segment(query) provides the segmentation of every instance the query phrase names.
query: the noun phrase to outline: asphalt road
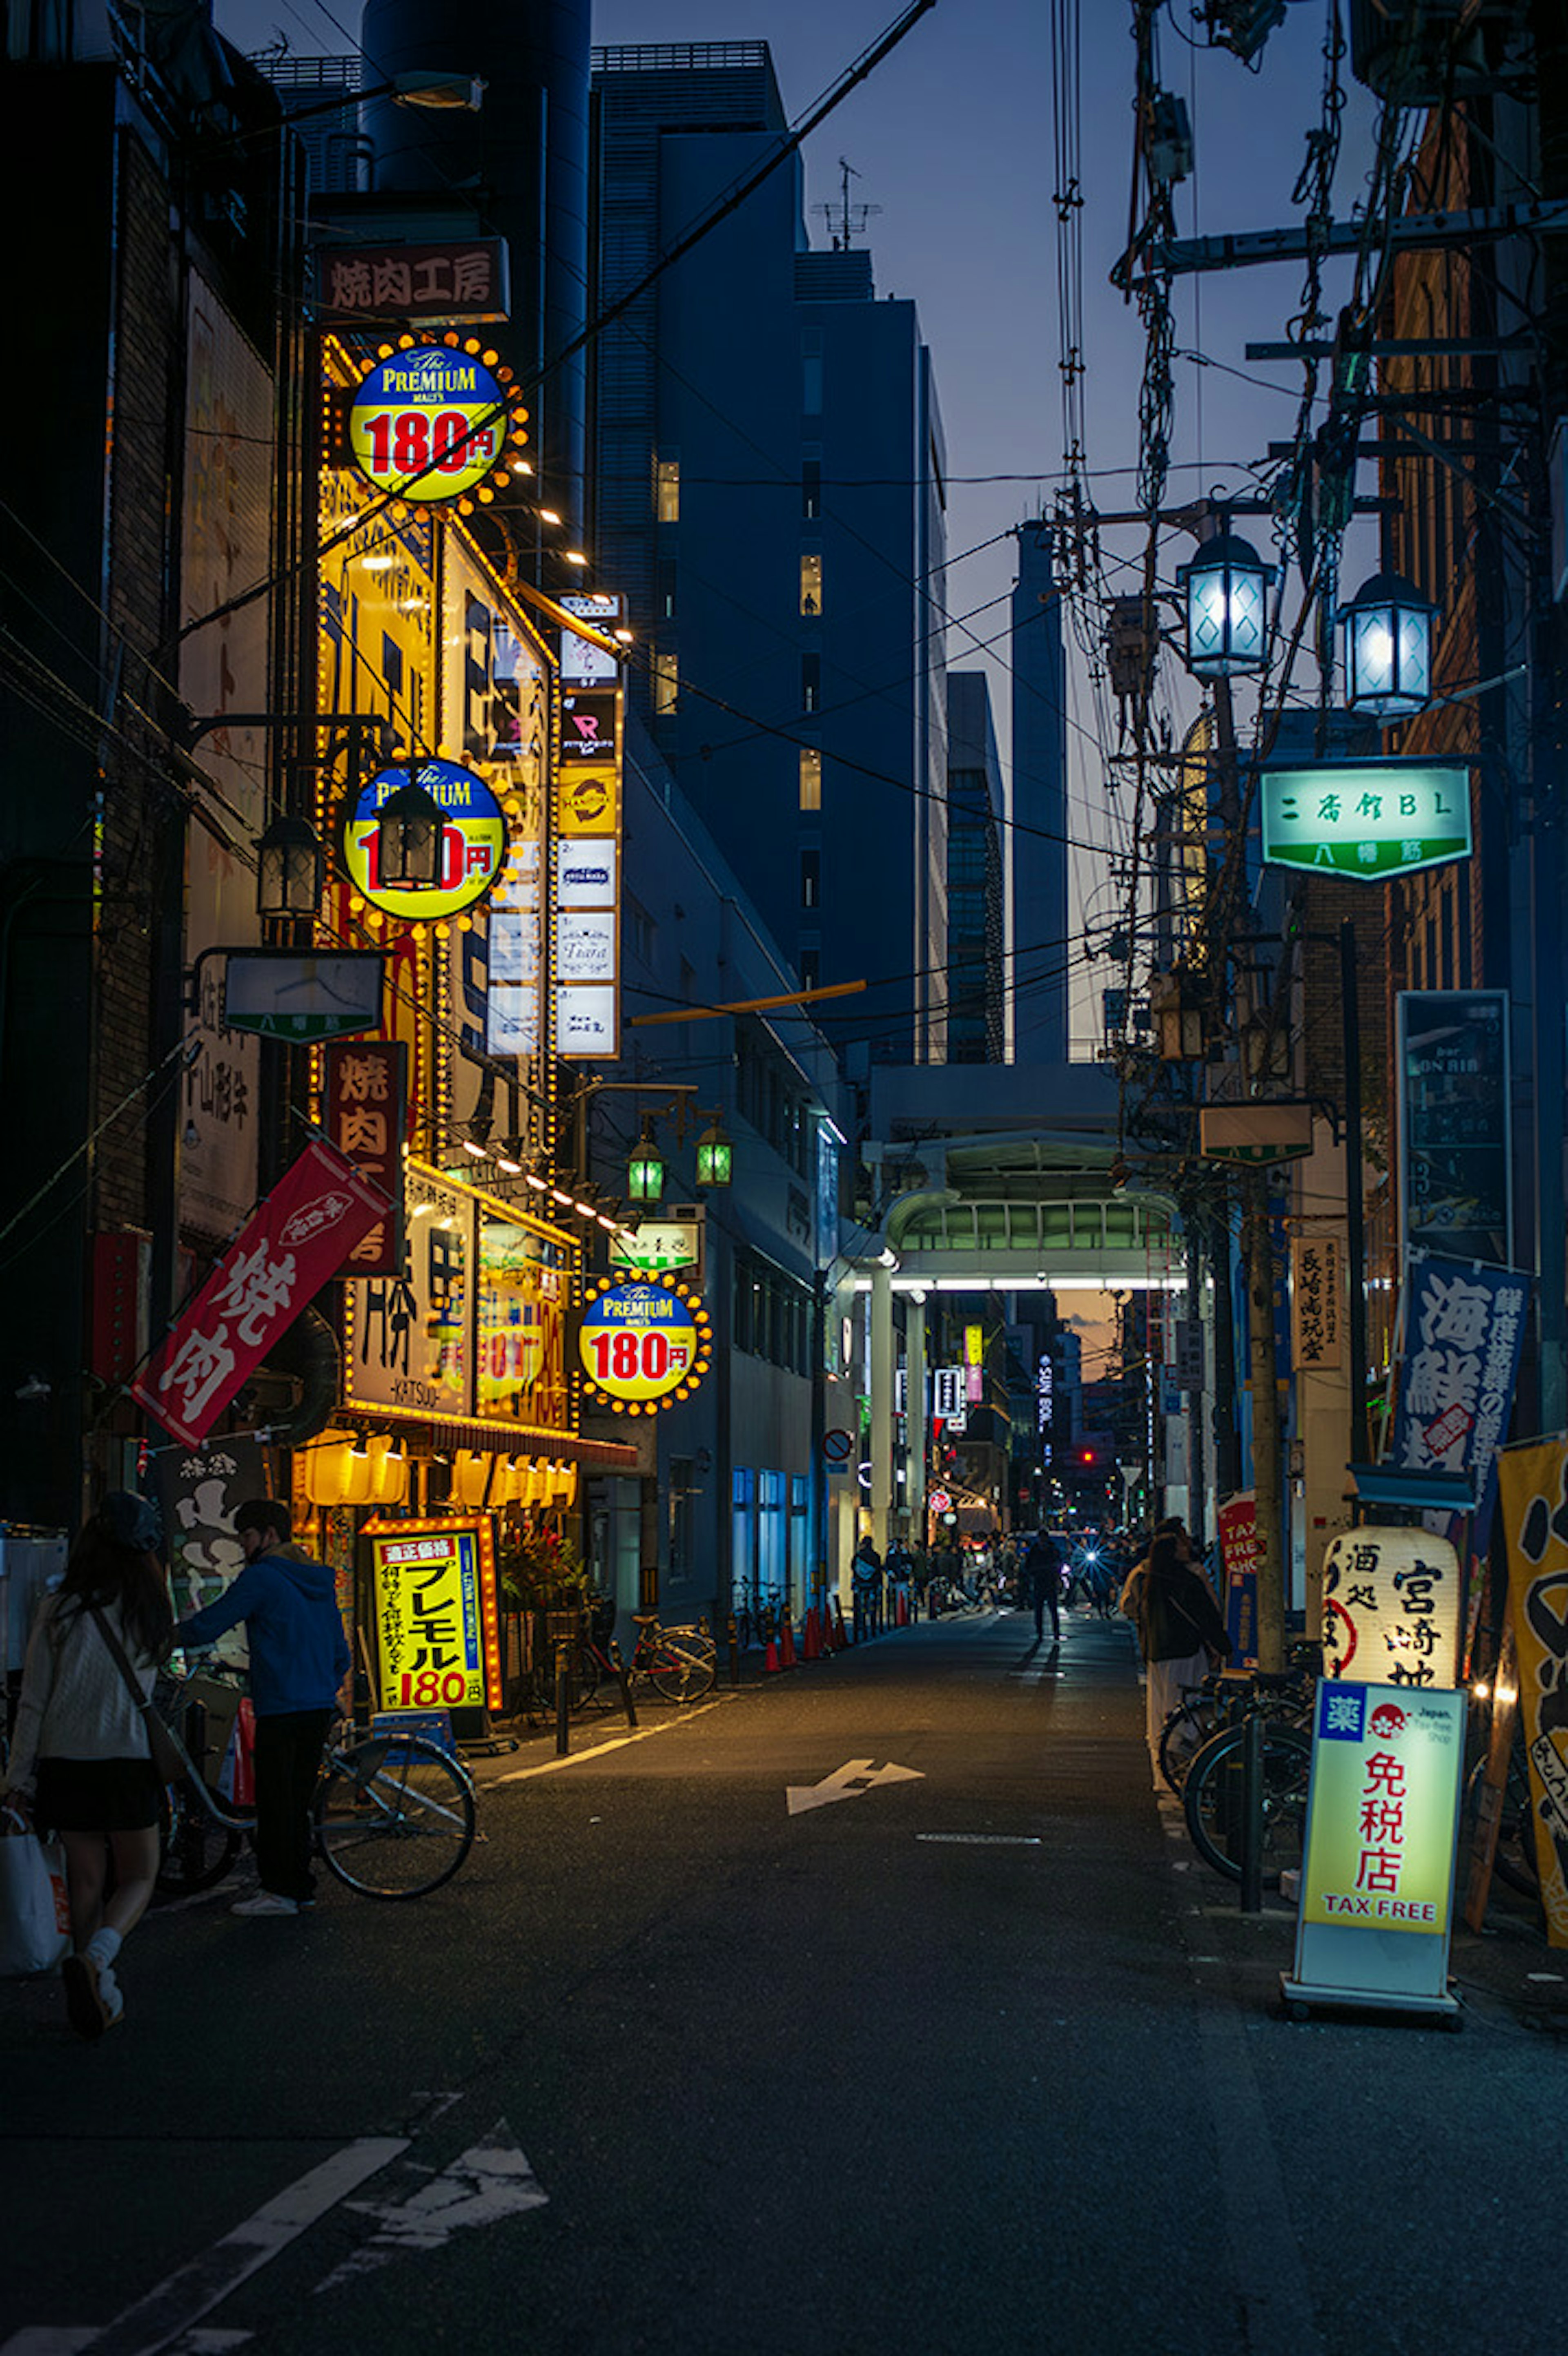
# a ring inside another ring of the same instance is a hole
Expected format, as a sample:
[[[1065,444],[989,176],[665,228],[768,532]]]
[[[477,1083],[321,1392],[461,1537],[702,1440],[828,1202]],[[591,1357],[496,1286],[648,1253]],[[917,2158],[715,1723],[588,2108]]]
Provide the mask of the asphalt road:
[[[230,1920],[225,1893],[150,1916],[125,1953],[126,2023],[90,2048],[65,2029],[58,1983],[0,1985],[0,2356],[198,2356],[250,2345],[261,2356],[475,2348],[551,2356],[880,2356],[880,2351],[1189,2351],[1285,2356],[1561,2349],[1562,2044],[1529,2010],[1555,1964],[1522,1915],[1456,1947],[1467,2033],[1356,2018],[1286,2026],[1269,2004],[1292,1934],[1282,1911],[1244,1922],[1151,1794],[1129,1636],[1073,1612],[1059,1655],[1040,1654],[1023,1616],[983,1614],[911,1630],[688,1713],[645,1720],[645,1738],[558,1766],[543,1742],[486,1767],[482,1844],[449,1888],[411,1906],[381,1906],[328,1884],[315,1915],[289,1922]]]

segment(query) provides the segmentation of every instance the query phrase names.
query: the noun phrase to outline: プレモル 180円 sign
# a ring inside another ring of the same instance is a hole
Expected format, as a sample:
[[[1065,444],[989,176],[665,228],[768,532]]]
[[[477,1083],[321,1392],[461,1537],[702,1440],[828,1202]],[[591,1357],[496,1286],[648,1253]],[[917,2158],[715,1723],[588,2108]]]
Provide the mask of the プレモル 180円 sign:
[[[519,397],[508,384],[510,371],[496,367],[496,354],[442,343],[384,351],[352,393],[348,414],[349,446],[355,466],[375,488],[416,502],[444,503],[474,494],[488,477],[504,483],[507,477],[499,465],[510,438],[522,438]]]
[[[619,1412],[647,1413],[689,1395],[711,1364],[711,1325],[699,1297],[667,1273],[655,1280],[601,1280],[583,1311],[579,1332],[579,1358],[590,1386]]]
[[[404,920],[438,921],[467,910],[490,892],[504,864],[510,833],[507,818],[496,794],[476,773],[449,761],[432,759],[381,771],[348,797],[341,830],[346,869],[356,890],[377,909]],[[384,802],[411,781],[432,796],[444,816],[437,881],[432,885],[384,888],[379,875],[379,814]]]

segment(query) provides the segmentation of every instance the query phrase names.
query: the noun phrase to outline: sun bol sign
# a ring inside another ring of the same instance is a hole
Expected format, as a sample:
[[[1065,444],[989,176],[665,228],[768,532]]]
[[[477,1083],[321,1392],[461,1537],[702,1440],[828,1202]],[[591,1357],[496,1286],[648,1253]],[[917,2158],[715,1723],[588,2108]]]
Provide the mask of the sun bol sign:
[[[464,511],[494,495],[488,485],[508,480],[500,464],[509,438],[524,439],[520,428],[527,412],[494,352],[482,353],[475,338],[463,344],[453,342],[382,348],[380,357],[354,391],[347,419],[353,464],[375,488],[417,503],[458,502]]]
[[[620,1413],[652,1413],[688,1396],[711,1365],[711,1324],[699,1295],[667,1274],[656,1279],[599,1281],[583,1312],[579,1334],[579,1356],[590,1387]]]
[[[356,890],[374,907],[406,921],[439,921],[468,909],[490,892],[504,865],[509,837],[507,818],[496,794],[475,773],[450,761],[434,759],[380,772],[349,796],[343,818],[342,841],[345,867]],[[392,794],[411,782],[432,795],[444,814],[438,878],[432,886],[387,888],[379,882],[378,813]]]

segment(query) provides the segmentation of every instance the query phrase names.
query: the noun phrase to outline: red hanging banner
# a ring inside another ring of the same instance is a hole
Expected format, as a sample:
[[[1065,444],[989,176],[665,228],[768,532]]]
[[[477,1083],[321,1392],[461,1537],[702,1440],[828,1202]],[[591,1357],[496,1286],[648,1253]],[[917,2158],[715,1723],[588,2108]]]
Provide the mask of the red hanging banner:
[[[176,1440],[197,1447],[236,1393],[326,1280],[336,1273],[358,1239],[387,1215],[388,1203],[341,1155],[318,1141],[308,1146],[249,1219],[197,1295],[189,1302],[144,1372],[131,1386],[131,1394]]]

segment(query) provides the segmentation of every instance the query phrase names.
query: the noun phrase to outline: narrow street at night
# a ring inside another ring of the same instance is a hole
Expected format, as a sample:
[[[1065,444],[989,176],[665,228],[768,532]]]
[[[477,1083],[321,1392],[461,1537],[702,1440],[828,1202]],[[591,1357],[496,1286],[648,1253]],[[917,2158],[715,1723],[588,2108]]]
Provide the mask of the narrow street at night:
[[[1022,1613],[979,1612],[922,1625],[685,1712],[576,1723],[568,1762],[543,1738],[483,1767],[482,1843],[446,1889],[410,1906],[379,1905],[328,1882],[309,1919],[234,1922],[235,1885],[149,1916],[126,1963],[127,2027],[84,2049],[67,2031],[56,1982],[11,1988],[0,2016],[7,2201],[5,2356],[131,2356],[253,2345],[261,2356],[420,2345],[613,2356],[634,2351],[827,2356],[885,2349],[1325,2351],[1545,2349],[1554,2335],[1549,2271],[1520,2264],[1553,2214],[1557,2050],[1523,2019],[1518,1997],[1539,1950],[1512,1920],[1455,1946],[1466,2029],[1344,2019],[1287,2026],[1271,2002],[1292,1929],[1276,1899],[1249,1922],[1149,1790],[1133,1648],[1126,1628],[1071,1610],[1053,1655]],[[91,2233],[61,2230],[70,2183],[95,2184]]]

